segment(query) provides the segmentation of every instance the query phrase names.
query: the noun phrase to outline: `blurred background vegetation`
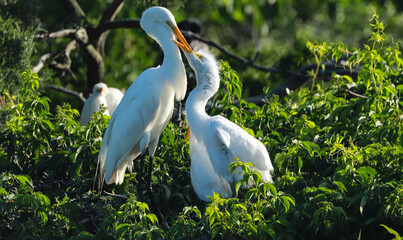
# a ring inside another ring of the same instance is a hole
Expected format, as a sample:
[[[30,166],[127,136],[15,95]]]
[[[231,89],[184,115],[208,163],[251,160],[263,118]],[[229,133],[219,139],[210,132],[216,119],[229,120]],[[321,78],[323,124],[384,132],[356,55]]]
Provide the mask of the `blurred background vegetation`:
[[[349,49],[362,48],[362,42],[369,38],[370,31],[369,20],[375,7],[383,20],[390,38],[396,41],[403,37],[403,3],[398,0],[385,0],[381,1],[365,0],[259,0],[255,1],[237,0],[213,0],[183,1],[169,0],[161,1],[147,0],[139,1],[127,0],[115,19],[139,19],[144,10],[153,5],[159,5],[167,7],[172,11],[178,22],[191,19],[199,21],[202,27],[201,34],[204,38],[211,40],[237,55],[249,59],[262,66],[291,71],[306,63],[311,56],[306,47],[306,42],[343,42]],[[0,88],[11,92],[17,88],[19,73],[34,66],[42,55],[63,49],[70,39],[64,38],[34,40],[34,34],[38,32],[53,32],[65,29],[77,29],[81,26],[97,25],[103,13],[113,1],[96,0],[92,1],[77,0],[87,19],[77,17],[69,6],[69,0],[54,1],[38,0],[1,0],[0,49],[1,53],[0,72]],[[104,80],[108,85],[126,90],[143,69],[159,64],[161,52],[156,43],[139,28],[131,29],[126,28],[109,31],[105,44],[105,76]],[[87,58],[80,47],[70,52],[71,63],[70,72],[56,70],[52,62],[47,62],[39,75],[43,82],[83,93],[86,98],[91,90],[87,84]],[[265,87],[272,89],[281,84],[289,75],[259,71],[227,56],[215,48],[211,48],[218,58],[229,61],[230,65],[239,73],[244,86],[244,97],[260,95]],[[54,90],[41,88],[42,92],[51,98],[54,105],[68,101],[74,108],[81,109],[82,104],[73,97]],[[63,62],[62,56],[55,59],[56,62]]]

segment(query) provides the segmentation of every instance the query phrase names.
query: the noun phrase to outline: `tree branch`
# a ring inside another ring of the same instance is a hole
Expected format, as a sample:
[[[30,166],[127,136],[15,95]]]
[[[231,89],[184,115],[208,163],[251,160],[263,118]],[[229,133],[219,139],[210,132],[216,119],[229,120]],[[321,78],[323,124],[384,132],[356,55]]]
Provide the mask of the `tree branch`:
[[[136,19],[120,19],[122,20],[107,21],[100,24],[93,30],[99,34],[109,30],[123,28],[131,28],[136,29],[140,28],[140,20]]]
[[[86,99],[84,98],[82,93],[79,93],[75,91],[69,90],[65,88],[62,87],[49,84],[46,84],[46,83],[42,85],[46,88],[52,89],[66,94],[70,95],[74,97],[79,101],[82,103],[85,103]]]
[[[39,73],[42,68],[43,68],[44,64],[49,58],[53,58],[56,54],[57,53],[49,53],[42,55],[38,61],[38,63],[32,68],[32,72]]]
[[[124,4],[124,0],[114,0],[108,7],[105,11],[98,25],[106,21],[110,21],[113,20],[120,11],[122,8]],[[105,31],[98,35],[90,36],[98,40],[96,41],[95,45],[98,52],[104,57],[105,55],[104,47],[109,31]]]
[[[70,55],[71,51],[75,50],[77,46],[76,41],[72,40],[62,49],[52,53],[48,53],[41,56],[37,64],[32,68],[32,72],[39,73],[48,59],[54,59],[64,53],[67,59],[66,63],[62,63],[60,69],[67,70],[65,69],[70,69],[71,63]],[[58,63],[54,65],[56,65],[60,64],[60,63]]]
[[[56,32],[46,33],[39,33],[35,35],[34,40],[39,40],[57,38],[61,38],[65,37],[72,38],[77,31],[77,29],[64,29]]]
[[[242,63],[247,66],[252,67],[261,71],[266,72],[276,73],[283,74],[294,75],[300,77],[304,77],[304,76],[297,73],[286,70],[282,70],[270,67],[264,67],[256,64],[253,62],[257,59],[250,60],[237,55],[227,50],[222,46],[215,42],[205,38],[201,37],[196,34],[195,34],[190,31],[182,31],[182,33],[186,36],[190,38],[196,39],[207,44],[216,48],[223,53],[231,58],[232,58]]]
[[[306,64],[295,71],[305,77],[301,77],[291,76],[278,87],[274,89],[270,92],[268,96],[269,98],[275,94],[281,97],[287,95],[287,90],[293,90],[298,88],[304,84],[308,80],[311,78],[307,73],[317,68],[316,62],[311,64]],[[330,78],[334,74],[344,75],[348,75],[354,78],[357,78],[359,69],[350,69],[341,64],[334,62],[326,62],[321,64],[326,68],[320,69],[317,76],[319,80],[320,79],[325,80]]]
[[[107,195],[114,197],[118,197],[126,199],[130,198],[129,197],[125,195],[111,193],[104,190],[103,192]]]
[[[77,16],[81,18],[83,18],[87,25],[90,25],[88,21],[84,12],[76,0],[62,0],[62,1],[68,9],[74,13]]]
[[[120,11],[124,4],[125,0],[114,0],[108,7],[103,14],[103,15],[99,23],[104,23],[104,22],[113,20]]]

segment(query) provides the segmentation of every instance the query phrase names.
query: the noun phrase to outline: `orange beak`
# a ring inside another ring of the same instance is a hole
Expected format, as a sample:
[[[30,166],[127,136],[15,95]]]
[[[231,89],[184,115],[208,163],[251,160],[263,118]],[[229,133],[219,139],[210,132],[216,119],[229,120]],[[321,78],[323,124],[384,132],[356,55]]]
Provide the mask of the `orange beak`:
[[[188,128],[186,135],[186,141],[189,139],[190,135],[190,128]]]
[[[188,43],[185,38],[180,31],[178,27],[174,26],[172,28],[174,32],[174,33],[179,41],[179,42],[173,39],[172,41],[174,41],[180,48],[189,53],[193,53],[195,51],[193,51]]]

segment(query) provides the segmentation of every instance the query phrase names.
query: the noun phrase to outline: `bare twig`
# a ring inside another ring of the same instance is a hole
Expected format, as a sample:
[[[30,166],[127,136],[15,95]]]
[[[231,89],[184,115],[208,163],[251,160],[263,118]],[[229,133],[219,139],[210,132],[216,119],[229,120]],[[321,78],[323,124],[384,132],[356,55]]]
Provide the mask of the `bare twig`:
[[[1,96],[0,97],[0,102],[2,107],[5,107],[5,104]]]
[[[43,84],[44,87],[58,91],[72,96],[76,98],[76,99],[82,103],[85,103],[86,99],[83,97],[82,93],[79,93],[75,91],[69,90],[65,88],[62,87],[49,84]]]
[[[130,198],[129,197],[125,195],[111,193],[104,190],[103,192],[107,195],[114,197],[118,197],[126,199]]]
[[[368,98],[368,97],[357,93],[353,92],[350,90],[347,89],[344,91],[356,97],[363,98]]]

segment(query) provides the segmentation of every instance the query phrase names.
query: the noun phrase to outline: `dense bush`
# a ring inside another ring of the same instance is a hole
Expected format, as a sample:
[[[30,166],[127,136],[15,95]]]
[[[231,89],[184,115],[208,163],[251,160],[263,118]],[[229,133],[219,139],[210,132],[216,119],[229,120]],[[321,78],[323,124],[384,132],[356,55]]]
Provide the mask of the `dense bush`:
[[[403,83],[402,79],[403,63],[397,44],[386,42],[382,24],[375,13],[371,21],[372,35],[363,49],[348,50],[343,44],[323,43],[306,43],[320,69],[322,60],[339,57],[343,54],[349,54],[348,66],[361,68],[357,78],[335,75],[330,83],[319,82],[314,71],[312,85],[292,93],[283,100],[273,96],[261,107],[240,100],[242,87],[237,75],[225,61],[221,63],[222,88],[212,101],[212,114],[222,114],[243,127],[267,146],[275,168],[274,185],[263,183],[259,174],[248,169],[248,164],[234,163],[230,169],[240,167],[245,170],[244,179],[237,183],[237,198],[223,199],[215,194],[208,205],[202,202],[193,194],[189,172],[190,162],[184,128],[171,123],[164,131],[156,154],[152,180],[154,193],[169,228],[165,227],[146,203],[137,201],[136,172],[127,175],[121,186],[107,186],[101,195],[92,188],[96,179],[97,155],[109,117],[97,113],[86,127],[82,127],[76,122],[78,111],[66,104],[58,107],[55,114],[49,113],[49,99],[40,95],[37,91],[40,82],[36,74],[24,72],[21,77],[22,87],[16,96],[4,94],[7,109],[11,112],[10,120],[3,126],[0,136],[0,238],[9,239],[63,238],[82,239],[155,239],[159,238],[178,239],[360,239],[401,239],[403,228],[403,138],[402,131]],[[255,184],[249,189],[238,188],[242,184],[249,181]]]

